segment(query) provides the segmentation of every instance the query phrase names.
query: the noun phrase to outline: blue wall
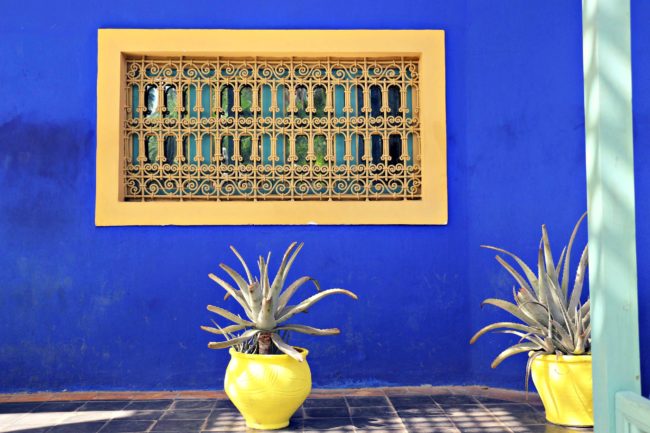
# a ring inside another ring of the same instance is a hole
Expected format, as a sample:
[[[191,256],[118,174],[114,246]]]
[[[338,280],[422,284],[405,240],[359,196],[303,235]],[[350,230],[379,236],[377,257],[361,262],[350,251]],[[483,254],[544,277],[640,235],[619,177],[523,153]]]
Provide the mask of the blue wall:
[[[650,101],[650,35],[650,29],[647,24],[650,20],[650,2],[639,0],[633,0],[632,5],[632,57],[633,99],[633,112],[635,152],[637,247],[639,298],[639,320],[641,347],[641,359],[643,392],[645,396],[650,397],[650,276],[647,271],[647,265],[650,261],[650,227],[648,223],[650,219],[650,169]]]
[[[234,243],[249,260],[270,248],[278,255],[293,239],[306,241],[296,271],[318,277],[324,286],[341,286],[358,292],[360,300],[329,298],[303,318],[306,323],[341,327],[344,335],[317,339],[297,337],[294,342],[308,346],[316,386],[432,384],[477,384],[523,389],[525,358],[511,359],[492,372],[488,364],[510,338],[498,335],[469,347],[468,339],[480,326],[503,316],[492,310],[480,311],[479,302],[487,296],[509,296],[512,283],[480,243],[506,246],[533,261],[541,223],[547,223],[558,250],[586,205],[585,187],[580,3],[562,0],[489,2],[428,0],[401,2],[382,0],[312,2],[256,0],[245,2],[187,0],[181,8],[173,1],[50,2],[27,0],[5,6],[0,18],[0,228],[0,391],[83,389],[188,389],[221,387],[228,354],[206,349],[210,336],[197,330],[211,318],[204,305],[221,302],[222,293],[206,276],[221,261],[235,263],[226,246]],[[94,227],[96,33],[100,27],[181,28],[435,28],[447,31],[449,225],[438,227]],[[639,92],[637,139],[648,141],[648,83]],[[648,75],[648,44],[638,36],[635,54],[646,64],[636,66],[635,73]],[[650,233],[639,227],[640,259],[647,257]],[[640,173],[639,196],[650,187],[650,176]],[[636,17],[637,28],[649,18],[650,8],[635,1],[646,17]],[[647,279],[642,274],[642,301],[648,304]],[[650,151],[639,148],[639,171]],[[639,219],[650,210],[641,202]],[[642,322],[647,329],[648,309],[642,312]]]

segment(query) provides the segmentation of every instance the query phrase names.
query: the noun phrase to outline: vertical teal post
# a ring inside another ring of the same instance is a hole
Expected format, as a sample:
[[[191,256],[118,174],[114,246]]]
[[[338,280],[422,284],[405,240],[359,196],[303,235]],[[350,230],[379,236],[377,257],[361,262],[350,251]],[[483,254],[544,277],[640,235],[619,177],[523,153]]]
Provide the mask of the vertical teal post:
[[[589,224],[589,276],[592,307],[592,337],[595,433],[612,433],[616,431],[615,394],[620,391],[640,392],[640,361],[639,357],[634,187],[631,82],[630,19],[630,0],[583,0],[583,52],[585,103],[586,150]]]

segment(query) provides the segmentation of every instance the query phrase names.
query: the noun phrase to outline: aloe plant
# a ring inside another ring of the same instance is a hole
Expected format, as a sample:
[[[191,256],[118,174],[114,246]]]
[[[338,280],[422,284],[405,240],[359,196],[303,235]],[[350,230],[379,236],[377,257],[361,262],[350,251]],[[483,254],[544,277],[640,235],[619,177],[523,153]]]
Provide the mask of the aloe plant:
[[[483,301],[482,305],[491,305],[506,311],[522,322],[500,322],[491,324],[478,331],[470,340],[472,344],[480,337],[489,332],[513,334],[521,338],[519,342],[500,353],[491,364],[492,368],[497,367],[504,359],[519,353],[530,353],[526,372],[527,384],[532,362],[536,357],[545,354],[582,355],[590,353],[591,345],[590,304],[588,298],[583,305],[581,299],[588,262],[588,246],[584,247],[575,275],[573,286],[569,291],[570,260],[573,244],[579,228],[587,213],[580,217],[570,237],[568,245],[563,249],[557,264],[554,262],[546,225],[542,225],[542,234],[537,257],[537,274],[518,256],[506,250],[492,246],[482,245],[482,247],[502,253],[514,261],[519,266],[521,273],[500,255],[496,255],[496,259],[516,281],[519,290],[513,289],[514,303],[499,299],[490,298]]]
[[[321,329],[299,324],[291,324],[285,323],[297,314],[305,312],[323,298],[335,294],[344,294],[356,300],[356,294],[344,289],[337,288],[321,291],[318,281],[309,276],[300,277],[284,288],[288,273],[303,245],[294,242],[286,250],[278,270],[272,280],[269,275],[270,252],[265,260],[261,255],[258,260],[259,275],[254,277],[244,259],[234,247],[230,247],[243,266],[246,278],[223,263],[219,265],[234,281],[235,287],[212,273],[208,276],[227,292],[224,299],[231,297],[241,306],[246,318],[216,306],[208,305],[208,310],[234,323],[221,329],[213,320],[215,327],[201,326],[204,331],[224,336],[224,341],[208,343],[208,348],[215,349],[233,347],[237,350],[262,354],[271,354],[271,343],[280,351],[299,361],[304,361],[303,355],[286,341],[281,335],[293,332],[315,335],[335,335],[341,333],[338,328]],[[313,283],[318,293],[294,305],[288,305],[291,299],[298,289],[309,281]]]

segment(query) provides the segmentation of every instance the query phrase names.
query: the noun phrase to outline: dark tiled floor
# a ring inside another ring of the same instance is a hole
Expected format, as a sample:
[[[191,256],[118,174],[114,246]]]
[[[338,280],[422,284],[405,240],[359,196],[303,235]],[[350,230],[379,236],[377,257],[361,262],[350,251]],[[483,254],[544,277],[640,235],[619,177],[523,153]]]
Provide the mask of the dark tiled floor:
[[[400,433],[469,433],[473,432],[514,433],[548,433],[591,432],[590,429],[571,430],[545,423],[543,409],[535,399],[530,403],[521,397],[513,397],[502,392],[477,395],[456,391],[442,391],[431,387],[431,393],[421,388],[409,393],[409,389],[380,391],[382,395],[352,395],[360,392],[321,394],[307,400],[292,419],[290,426],[280,432]],[[26,402],[0,402],[0,432],[27,433],[155,433],[248,432],[241,416],[228,400],[212,398],[190,399],[175,399],[139,400],[135,399]]]

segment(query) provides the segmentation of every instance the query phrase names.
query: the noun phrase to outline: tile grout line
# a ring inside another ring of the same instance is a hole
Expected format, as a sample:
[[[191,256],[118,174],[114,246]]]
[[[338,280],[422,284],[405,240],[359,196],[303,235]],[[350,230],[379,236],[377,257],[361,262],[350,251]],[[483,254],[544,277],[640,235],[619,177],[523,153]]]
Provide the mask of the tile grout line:
[[[453,420],[449,414],[448,414],[446,409],[439,403],[435,400],[434,395],[429,396],[435,405],[441,410],[443,414],[449,421],[455,430],[459,433],[461,432],[461,431],[459,427]],[[453,395],[462,395],[460,394],[450,394]]]
[[[530,418],[518,423],[507,425],[506,420],[512,419],[516,422],[519,411],[523,415],[540,415],[540,410],[527,401],[511,400],[501,400],[496,396],[477,394],[449,394],[453,395],[466,395],[469,399],[461,399],[456,404],[452,399],[446,401],[443,394],[439,403],[436,398],[439,394],[409,393],[406,389],[403,393],[389,394],[383,388],[378,395],[360,395],[353,393],[341,396],[348,414],[344,419],[349,423],[349,431],[355,433],[381,431],[388,433],[410,433],[409,417],[402,417],[397,406],[404,405],[403,409],[409,409],[432,408],[431,413],[425,411],[417,417],[425,417],[423,427],[435,429],[435,421],[426,419],[436,416],[439,411],[443,416],[439,422],[448,421],[450,432],[461,433],[465,428],[480,429],[482,423],[478,417],[483,418],[480,414],[482,412],[488,416],[486,423],[496,422],[493,429],[501,429],[505,432],[514,433],[521,427],[525,431],[529,426],[533,429],[549,424],[544,422],[539,423]],[[140,411],[154,410],[161,413],[154,419],[141,421],[151,421],[146,431],[151,433],[164,417],[175,411],[183,412],[197,410],[204,411],[208,414],[201,419],[200,426],[194,423],[201,432],[208,433],[205,429],[210,428],[209,420],[212,415],[217,414],[217,422],[221,412],[217,406],[227,399],[203,398],[197,397],[192,400],[203,401],[207,404],[203,407],[191,404],[186,407],[174,408],[179,402],[186,401],[191,399],[166,399],[158,398],[157,400],[170,400],[163,410],[147,409],[133,409],[135,416]],[[74,417],[87,411],[92,411],[92,404],[88,406],[93,401],[89,395],[87,400],[69,400],[70,408],[66,412],[64,417],[54,423],[44,427],[44,431],[52,431],[63,428]],[[25,403],[27,410],[8,425],[12,425],[30,414],[40,413],[35,411],[47,404],[54,404],[51,410],[57,412],[56,404],[65,406],[66,400],[52,400],[48,401],[36,401],[32,403],[22,402],[0,402],[0,408],[3,403],[18,404]],[[120,419],[115,412],[109,418],[77,422],[82,423],[97,423],[98,427],[92,431],[109,433],[108,423]],[[302,416],[290,427],[290,431],[303,432],[309,430],[305,426],[305,420],[320,418],[307,418],[307,407],[301,406],[298,411]],[[462,417],[455,421],[448,410],[468,411],[467,419],[477,425],[470,424],[462,428],[458,422],[464,423]],[[360,411],[357,416],[361,419],[379,418],[375,421],[384,420],[384,425],[375,425],[371,422],[355,426],[354,410]],[[144,402],[148,400],[132,399],[124,399],[123,405],[116,404],[122,409],[97,409],[117,412],[127,410],[128,406],[135,402]],[[359,402],[360,406],[351,406],[354,398],[370,398],[371,400]],[[398,398],[394,403],[391,397],[415,397],[413,401],[406,400],[402,403]],[[384,401],[380,404],[372,401],[378,397],[382,397]],[[483,401],[480,397],[493,398],[497,401],[488,400]],[[499,407],[504,409],[504,415],[499,415]],[[338,417],[330,417],[324,416],[319,419],[325,420]],[[236,432],[242,432],[241,428],[237,422]],[[239,421],[242,415],[233,411]],[[364,414],[363,408],[373,408]],[[228,425],[222,427],[227,429],[232,421],[228,420]],[[316,398],[329,398],[326,394]],[[446,426],[440,425],[441,429],[446,431]],[[513,405],[513,410],[508,409],[508,405]],[[366,415],[375,411],[376,415]],[[489,430],[489,423],[484,427]],[[388,419],[395,423],[387,423]],[[421,431],[415,426],[415,431]],[[177,421],[184,421],[183,417]],[[520,408],[515,410],[515,405]]]
[[[21,413],[21,416],[13,420],[6,425],[6,427],[11,427],[15,423],[25,417],[29,415],[35,409],[41,405],[43,403],[39,404],[30,409],[30,411]]]
[[[408,429],[397,411],[397,408],[395,408],[393,403],[388,396],[384,394],[384,398],[388,401],[389,405],[389,407],[393,410],[395,415],[399,421],[400,425],[402,426],[404,431],[408,433]],[[384,393],[385,394],[385,390]]]
[[[348,396],[343,396],[343,399],[346,405],[347,410],[348,412],[348,416],[349,422],[352,428],[352,432],[355,433],[357,432],[357,429],[352,418],[352,408],[349,403],[347,397]]]
[[[500,418],[489,409],[490,408],[474,396],[472,396],[478,403],[478,404],[486,410],[490,415],[496,419],[499,424],[503,426],[503,428],[509,432],[514,433],[516,433],[509,426],[505,425]]]

